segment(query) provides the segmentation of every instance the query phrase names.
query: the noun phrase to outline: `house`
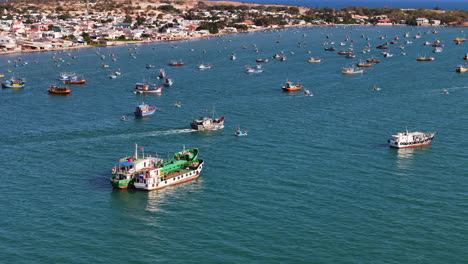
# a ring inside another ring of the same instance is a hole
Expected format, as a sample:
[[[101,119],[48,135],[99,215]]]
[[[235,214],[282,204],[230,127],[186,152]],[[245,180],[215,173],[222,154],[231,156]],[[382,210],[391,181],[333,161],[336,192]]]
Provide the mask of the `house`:
[[[429,20],[425,18],[417,18],[416,21],[417,25],[420,26],[425,26],[429,25]]]
[[[430,23],[434,26],[439,26],[441,23],[441,21],[439,20],[430,20]]]

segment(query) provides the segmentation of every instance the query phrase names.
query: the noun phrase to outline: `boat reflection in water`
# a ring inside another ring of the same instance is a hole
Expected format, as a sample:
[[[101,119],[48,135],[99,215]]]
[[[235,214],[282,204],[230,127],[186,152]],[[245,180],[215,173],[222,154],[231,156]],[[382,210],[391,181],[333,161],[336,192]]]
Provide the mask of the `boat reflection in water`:
[[[411,148],[393,149],[396,153],[396,164],[399,169],[410,169],[413,165],[413,159],[414,161],[416,155],[420,155],[425,153],[422,153],[432,148],[428,146],[425,147],[417,148]]]
[[[146,192],[138,192],[143,194],[147,197],[147,201],[144,210],[151,212],[160,212],[164,210],[163,206],[167,207],[167,205],[173,204],[177,204],[177,207],[185,207],[184,204],[188,207],[192,207],[199,202],[197,193],[201,192],[203,188],[203,177],[199,177],[199,178],[183,184],[180,184],[157,190]]]

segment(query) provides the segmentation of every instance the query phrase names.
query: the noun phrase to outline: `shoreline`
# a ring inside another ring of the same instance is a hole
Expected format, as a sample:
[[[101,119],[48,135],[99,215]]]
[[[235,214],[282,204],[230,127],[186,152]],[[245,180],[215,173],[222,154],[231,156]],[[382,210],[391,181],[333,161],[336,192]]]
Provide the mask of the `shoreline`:
[[[192,37],[182,38],[170,40],[160,40],[122,41],[117,41],[109,40],[110,45],[106,44],[100,45],[85,45],[75,46],[63,48],[57,48],[34,50],[6,51],[0,51],[0,56],[4,55],[22,53],[30,53],[49,52],[71,50],[76,50],[85,48],[106,47],[111,47],[132,44],[130,45],[141,44],[145,44],[161,42],[170,42],[185,41],[203,39],[207,39],[213,37],[218,37],[228,35],[240,34],[244,34],[268,31],[288,29],[291,28],[316,27],[344,26],[365,26],[388,27],[396,26],[401,27],[403,26],[408,27],[412,27],[407,25],[372,25],[350,24],[338,24],[316,25],[310,24],[308,25],[292,25],[275,28],[267,28],[255,29],[248,31],[237,32],[229,33],[223,33],[211,34],[206,36]],[[433,28],[440,27],[448,27],[446,26],[416,26],[419,27],[429,27]]]

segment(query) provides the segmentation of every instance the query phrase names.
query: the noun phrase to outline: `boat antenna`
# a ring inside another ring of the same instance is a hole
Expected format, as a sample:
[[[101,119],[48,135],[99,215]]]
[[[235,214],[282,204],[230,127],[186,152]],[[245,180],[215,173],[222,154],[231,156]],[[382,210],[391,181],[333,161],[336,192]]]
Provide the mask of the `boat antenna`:
[[[183,151],[185,151],[185,143],[183,146]]]

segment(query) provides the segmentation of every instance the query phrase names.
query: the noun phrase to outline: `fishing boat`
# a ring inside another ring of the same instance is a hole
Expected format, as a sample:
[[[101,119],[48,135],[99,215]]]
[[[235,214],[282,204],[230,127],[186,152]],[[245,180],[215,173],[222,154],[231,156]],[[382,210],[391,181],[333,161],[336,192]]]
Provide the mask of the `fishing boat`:
[[[352,51],[346,51],[342,50],[340,51],[336,54],[343,55],[349,55],[353,53]]]
[[[379,45],[375,48],[380,49],[388,49],[388,46],[386,45]]]
[[[253,68],[251,67],[247,67],[246,69],[246,73],[261,73],[265,70],[263,69],[262,69],[260,65],[257,65],[257,66]]]
[[[70,73],[62,72],[64,73],[60,73],[59,78],[60,81],[65,81],[77,75],[74,73]]]
[[[442,94],[449,94],[449,91],[445,89],[443,91],[442,89]]]
[[[162,79],[166,77],[166,73],[164,69],[162,67],[159,71],[159,74],[157,78],[160,79]]]
[[[69,84],[86,84],[86,79],[78,78],[78,76],[74,75],[76,76],[72,76],[67,79],[68,80],[63,81],[64,83]]]
[[[304,89],[304,95],[307,96],[315,96],[313,94],[310,90],[306,89]]]
[[[117,76],[113,71],[110,75],[109,73],[109,78],[112,79],[118,78],[117,77]]]
[[[458,65],[456,71],[456,72],[461,73],[467,72],[468,71],[468,67],[463,65]]]
[[[351,67],[344,67],[341,72],[344,74],[350,75],[353,74],[359,74],[364,72],[364,70],[362,69]]]
[[[399,148],[412,148],[417,147],[426,146],[430,144],[435,135],[434,131],[429,133],[417,132],[408,132],[408,130],[406,130],[406,132],[401,133],[401,132],[394,135],[387,141],[389,143],[390,147]]]
[[[108,68],[111,67],[107,64],[102,64],[102,67],[104,68]]]
[[[153,64],[146,64],[146,66],[144,66],[148,69],[157,67]]]
[[[233,54],[232,54],[230,58],[232,60],[236,60],[237,57]]]
[[[265,63],[269,61],[268,58],[258,58],[257,57],[256,62],[261,63]]]
[[[355,65],[358,67],[370,67],[373,65],[370,63],[366,63],[362,61],[361,61]]]
[[[348,54],[344,57],[347,58],[355,58],[358,56],[354,54]]]
[[[184,66],[185,64],[184,62],[180,61],[171,61],[169,64],[169,66]]]
[[[180,108],[182,105],[182,103],[180,102],[176,102],[174,105],[174,107]]]
[[[283,56],[280,57],[280,61],[286,61],[287,59],[287,57],[283,55]]]
[[[373,90],[375,91],[379,91],[382,89],[379,87],[374,85]]]
[[[435,47],[433,51],[435,53],[439,53],[443,51],[443,48],[441,47]]]
[[[392,57],[395,55],[387,52],[383,54],[385,58],[386,57]]]
[[[466,53],[463,59],[466,60],[468,60],[468,53]]]
[[[237,127],[235,132],[234,135],[239,137],[242,136],[246,136],[248,135],[248,131],[244,131],[239,128],[241,127]]]
[[[52,85],[48,90],[49,93],[52,94],[67,95],[71,94],[71,89],[67,87],[61,87],[54,85]]]
[[[433,57],[430,57],[420,56],[415,60],[420,61],[432,61],[436,58]]]
[[[223,117],[219,118],[215,118],[214,116],[215,112],[213,108],[212,112],[212,116],[210,117],[201,117],[198,119],[192,120],[194,121],[190,124],[193,129],[200,131],[213,130],[217,130],[222,129],[224,128],[224,124],[225,118]]]
[[[204,164],[203,159],[198,159],[198,154],[199,152],[197,148],[192,148],[194,149],[183,150],[174,154],[172,158],[159,163],[153,168],[145,168],[139,171],[138,176],[135,180],[134,185],[136,189],[147,190],[147,191],[161,189],[170,186],[186,182],[197,179],[199,177]]]
[[[207,69],[211,69],[212,65],[201,64],[197,66],[198,69],[203,70]]]
[[[138,154],[138,145],[135,144],[135,150],[134,155],[125,157],[120,159],[118,163],[112,168],[112,172],[113,176],[109,179],[111,183],[114,188],[123,189],[134,187],[135,179],[139,177],[141,170],[145,168],[154,168],[160,164],[163,160],[157,157],[153,157],[150,155],[144,156],[144,148],[140,148],[141,155]]]
[[[167,87],[169,87],[173,85],[173,80],[170,78],[165,78],[163,85]]]
[[[326,51],[336,51],[336,48],[332,46],[331,47],[327,47],[323,49]]]
[[[297,84],[293,84],[293,82],[289,81],[287,81],[285,85],[282,86],[282,90],[286,92],[291,92],[300,91],[302,88],[302,84],[298,83]]]
[[[137,106],[134,113],[135,117],[145,117],[154,114],[156,110],[156,106],[150,106],[147,104],[143,102],[141,104],[137,105]]]
[[[0,78],[3,78],[5,75],[4,74],[0,74]]]
[[[366,59],[367,62],[372,63],[379,63],[382,61],[375,59]]]
[[[1,82],[2,86],[2,88],[19,89],[24,88],[25,84],[25,83],[24,79],[20,78],[13,77],[3,82]]]
[[[145,94],[152,93],[162,93],[163,86],[151,86],[147,84],[142,83],[138,83],[136,84],[135,93]]]
[[[321,59],[319,58],[310,57],[308,60],[308,62],[313,63],[320,63],[321,61]]]

